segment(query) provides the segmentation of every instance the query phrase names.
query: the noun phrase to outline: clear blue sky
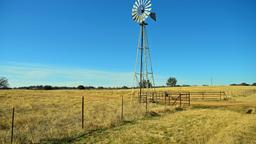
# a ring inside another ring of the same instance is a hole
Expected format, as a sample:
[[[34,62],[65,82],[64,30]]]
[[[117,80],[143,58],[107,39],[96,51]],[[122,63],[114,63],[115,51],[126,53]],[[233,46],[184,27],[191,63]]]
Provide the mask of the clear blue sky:
[[[4,76],[9,78],[11,86],[34,85],[43,84],[75,86],[79,84],[99,86],[111,86],[132,85],[132,81],[139,27],[131,18],[131,10],[134,0],[103,0],[99,1],[85,0],[0,0],[0,76]],[[209,84],[212,77],[215,85],[245,82],[249,83],[256,82],[256,0],[152,0],[154,10],[157,14],[158,19],[156,23],[148,19],[148,34],[152,57],[153,65],[158,85],[164,85],[168,76],[175,76],[181,84]]]

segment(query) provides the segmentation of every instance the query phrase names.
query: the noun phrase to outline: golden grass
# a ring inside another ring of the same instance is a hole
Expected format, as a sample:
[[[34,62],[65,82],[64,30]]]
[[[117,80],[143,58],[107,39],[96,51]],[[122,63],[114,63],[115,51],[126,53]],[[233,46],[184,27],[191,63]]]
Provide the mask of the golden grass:
[[[77,143],[128,143],[132,144],[149,143],[164,143],[197,144],[201,143],[205,144],[228,143],[228,144],[241,143],[247,144],[249,143],[254,144],[256,141],[256,136],[255,138],[256,131],[255,129],[256,125],[255,121],[256,117],[255,115],[247,115],[229,111],[223,110],[199,109],[201,110],[189,110],[166,115],[147,120],[141,120],[133,124],[129,124],[104,131],[105,132],[97,132],[91,135],[85,136],[74,142]]]
[[[160,91],[224,91],[230,96],[234,97],[231,101],[211,102],[201,102],[203,101],[192,102],[191,110],[170,114],[166,114],[152,120],[141,120],[145,114],[145,107],[136,103],[136,98],[131,96],[134,92],[131,90],[58,90],[51,91],[21,90],[0,90],[0,143],[10,143],[11,111],[12,106],[16,108],[15,126],[14,137],[15,143],[28,143],[49,142],[55,138],[59,140],[65,138],[74,138],[82,134],[90,132],[96,129],[100,129],[111,128],[109,134],[93,134],[85,138],[81,142],[85,142],[92,143],[97,142],[101,143],[110,142],[117,143],[125,141],[128,143],[133,143],[145,141],[151,143],[157,142],[162,143],[170,142],[183,143],[183,139],[178,136],[185,137],[179,133],[181,132],[185,133],[190,126],[191,121],[198,123],[204,123],[215,129],[219,133],[217,126],[215,128],[215,122],[213,117],[219,117],[217,124],[222,122],[228,126],[228,122],[232,122],[231,118],[238,119],[250,107],[256,108],[256,97],[246,97],[256,90],[256,87],[239,87],[222,86],[218,87],[192,87],[170,88],[160,88],[155,90]],[[81,96],[85,96],[85,129],[81,130]],[[120,120],[121,106],[121,96],[124,96],[124,115],[125,121],[135,122],[137,124],[126,124],[119,127],[118,125],[123,124]],[[196,137],[186,134],[185,139],[193,139],[194,143],[198,142],[211,141],[207,135],[204,137]],[[198,133],[198,129],[203,130],[207,128],[205,124],[200,124],[197,126],[192,126],[192,131],[196,135],[200,135],[204,133]],[[163,111],[165,106],[159,106],[155,104],[150,104],[149,109],[155,111]],[[162,127],[164,130],[166,126],[168,131],[174,136],[165,135],[171,139],[162,139]],[[184,128],[178,123],[175,129],[168,128],[167,124],[175,127],[177,121],[189,125]],[[248,123],[246,117],[243,123],[248,124],[248,132],[255,125]],[[156,126],[146,125],[154,122]],[[216,131],[211,131],[208,135],[212,135]],[[230,132],[226,137],[233,137]],[[221,138],[222,134],[216,135],[216,137]],[[229,127],[226,129],[232,129],[232,125]],[[254,120],[252,115],[249,119]],[[231,117],[225,117],[226,114]],[[116,127],[114,130],[110,127]],[[121,135],[115,134],[115,131]],[[150,130],[150,127],[155,128]],[[136,138],[136,135],[141,136]],[[233,125],[239,127],[234,123]],[[136,129],[138,126],[138,133]],[[121,137],[123,133],[124,138]],[[111,140],[101,141],[107,139]],[[139,130],[140,126],[142,130]],[[218,109],[212,110],[214,108]]]
[[[25,143],[36,143],[43,139],[54,138],[63,138],[72,136],[74,134],[85,131],[81,129],[81,96],[85,96],[85,130],[88,130],[98,128],[110,127],[119,123],[120,119],[121,95],[125,95],[125,108],[130,110],[125,112],[126,119],[137,119],[137,117],[142,117],[142,107],[134,103],[128,103],[129,97],[125,93],[117,91],[113,92],[114,91],[39,91],[17,90],[12,90],[10,91],[0,91],[0,98],[1,102],[0,107],[0,124],[1,128],[0,133],[0,142],[5,143],[10,142],[11,113],[11,108],[15,107],[16,111],[15,115],[15,142],[18,143],[22,142]]]

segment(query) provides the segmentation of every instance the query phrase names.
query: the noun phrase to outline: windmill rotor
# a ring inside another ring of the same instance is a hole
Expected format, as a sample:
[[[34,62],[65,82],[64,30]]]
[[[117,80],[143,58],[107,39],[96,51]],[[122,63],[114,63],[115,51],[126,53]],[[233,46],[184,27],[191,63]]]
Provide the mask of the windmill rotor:
[[[132,13],[132,17],[134,21],[141,24],[141,23],[145,22],[145,20],[149,17],[150,17],[154,20],[156,21],[156,14],[150,11],[153,9],[151,8],[152,4],[151,5],[151,0],[136,0],[134,6],[133,4]]]

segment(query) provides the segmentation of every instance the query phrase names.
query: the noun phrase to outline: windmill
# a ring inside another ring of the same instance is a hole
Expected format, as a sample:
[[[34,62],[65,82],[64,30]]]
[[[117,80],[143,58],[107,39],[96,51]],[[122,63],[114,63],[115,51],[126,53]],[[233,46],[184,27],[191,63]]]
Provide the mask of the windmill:
[[[140,88],[139,93],[139,101],[141,102],[143,90],[148,89],[155,86],[151,58],[148,43],[146,28],[147,25],[146,20],[149,17],[156,21],[156,14],[153,12],[151,12],[152,7],[151,9],[152,3],[151,5],[151,0],[135,0],[135,4],[133,5],[132,12],[132,19],[140,25],[140,30],[136,57],[135,72],[134,77],[136,84]]]

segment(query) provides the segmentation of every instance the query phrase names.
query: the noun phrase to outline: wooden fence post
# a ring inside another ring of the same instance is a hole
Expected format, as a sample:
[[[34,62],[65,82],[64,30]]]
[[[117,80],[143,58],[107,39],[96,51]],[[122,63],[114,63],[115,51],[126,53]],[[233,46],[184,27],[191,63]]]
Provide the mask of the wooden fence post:
[[[156,103],[158,103],[158,93],[155,94]]]
[[[82,96],[82,114],[81,112],[82,118],[82,129],[84,129],[84,96]]]
[[[181,106],[181,94],[179,94],[180,100],[180,108]]]
[[[169,103],[169,107],[171,105],[170,100],[170,93],[168,96]]]
[[[189,107],[191,102],[191,96],[189,92]]]
[[[165,109],[166,109],[167,101],[166,103],[166,98],[168,95],[166,92],[164,96],[165,105]]]
[[[12,113],[12,122],[11,135],[11,144],[13,143],[14,127],[14,122],[15,118],[14,120],[15,116],[15,108],[13,106]]]
[[[121,108],[121,120],[123,120],[123,106],[124,104],[123,95],[122,95]]]
[[[220,92],[220,102],[222,98],[222,92]]]
[[[158,96],[157,95],[159,94],[155,93],[155,102],[158,103]]]
[[[146,97],[146,114],[148,111],[148,105],[147,94]]]
[[[153,91],[152,93],[152,102],[154,103],[155,102],[154,93]]]

